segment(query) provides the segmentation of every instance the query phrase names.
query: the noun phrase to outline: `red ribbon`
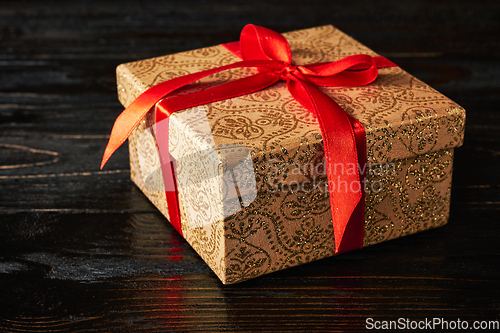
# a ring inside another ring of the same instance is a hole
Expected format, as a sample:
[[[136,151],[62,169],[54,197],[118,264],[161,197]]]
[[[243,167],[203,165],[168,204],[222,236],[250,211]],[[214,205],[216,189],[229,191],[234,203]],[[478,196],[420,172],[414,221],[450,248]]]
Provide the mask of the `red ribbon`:
[[[271,30],[258,26],[248,25],[241,31],[240,48],[243,61],[175,78],[161,83],[150,88],[133,101],[116,120],[101,165],[101,169],[114,152],[129,136],[149,110],[156,105],[156,120],[157,124],[177,111],[235,97],[249,94],[266,88],[280,80],[286,81],[288,90],[295,99],[318,118],[324,143],[325,158],[335,239],[335,254],[361,248],[363,243],[364,207],[364,174],[345,172],[349,166],[360,166],[363,171],[366,160],[365,134],[362,124],[344,112],[340,106],[320,90],[318,86],[343,87],[368,85],[376,79],[379,68],[397,66],[387,59],[362,54],[349,56],[338,61],[297,66],[293,64],[289,44],[283,36]],[[174,91],[210,75],[226,70],[243,67],[257,68],[259,73],[196,92],[165,98]],[[171,223],[181,233],[179,212],[173,209],[167,196],[167,201]],[[160,149],[160,153],[164,172],[171,172],[169,156]],[[167,143],[168,136],[162,135],[160,146]],[[339,165],[343,166],[341,174],[335,174]],[[358,184],[353,192],[352,184]]]

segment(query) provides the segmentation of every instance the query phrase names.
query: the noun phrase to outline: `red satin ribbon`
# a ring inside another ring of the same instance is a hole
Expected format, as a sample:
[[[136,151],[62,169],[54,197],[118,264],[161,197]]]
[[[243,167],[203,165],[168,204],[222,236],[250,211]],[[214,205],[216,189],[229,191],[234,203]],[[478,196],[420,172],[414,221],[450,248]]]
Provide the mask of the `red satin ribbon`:
[[[347,57],[334,62],[321,63],[299,66],[293,65],[291,51],[287,41],[283,36],[271,30],[259,26],[247,25],[242,31],[240,41],[241,54],[243,61],[175,78],[152,87],[142,94],[130,104],[116,120],[101,165],[101,169],[117,148],[125,141],[149,110],[156,105],[156,121],[166,119],[174,112],[193,107],[252,93],[263,89],[281,80],[285,80],[289,91],[296,100],[318,118],[324,143],[327,177],[330,185],[339,184],[334,187],[329,185],[330,199],[335,238],[335,254],[363,247],[363,215],[364,207],[363,174],[346,172],[349,166],[360,165],[364,171],[363,165],[366,161],[364,130],[362,124],[344,112],[339,105],[321,91],[318,86],[338,87],[368,85],[376,79],[379,68],[397,66],[385,58],[360,54]],[[242,67],[256,68],[259,73],[197,92],[166,98],[165,97],[176,90],[210,75],[227,70]],[[344,172],[335,175],[339,165],[343,165]],[[359,190],[351,191],[351,184],[359,184]],[[175,227],[180,231],[180,218],[173,216],[177,221]],[[170,214],[171,224],[173,215],[179,212]],[[340,185],[347,184],[347,190]]]

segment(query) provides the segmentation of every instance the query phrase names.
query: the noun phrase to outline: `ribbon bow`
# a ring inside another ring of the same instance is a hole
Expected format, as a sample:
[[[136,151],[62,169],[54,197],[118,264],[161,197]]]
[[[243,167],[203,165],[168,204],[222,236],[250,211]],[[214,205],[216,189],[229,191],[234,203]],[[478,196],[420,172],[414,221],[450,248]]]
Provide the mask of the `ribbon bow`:
[[[363,171],[355,174],[345,172],[346,166],[359,165],[361,170],[365,170],[366,158],[365,136],[362,124],[344,112],[340,106],[320,90],[317,86],[344,87],[367,85],[374,81],[378,74],[378,68],[397,66],[383,57],[373,57],[362,54],[349,56],[334,62],[318,63],[298,66],[293,64],[290,46],[283,36],[269,29],[253,25],[248,25],[243,28],[239,44],[243,61],[175,78],[151,87],[134,100],[116,119],[101,165],[101,169],[116,150],[129,136],[149,110],[156,105],[156,122],[167,119],[173,112],[218,101],[248,94],[264,89],[281,80],[286,81],[288,90],[295,99],[318,118],[324,143],[325,158],[335,239],[335,254],[362,247],[364,218],[364,210]],[[226,70],[243,67],[256,68],[259,73],[196,92],[171,97],[167,96],[178,89],[210,75]],[[180,220],[178,214],[170,214],[170,221],[180,232]],[[345,191],[341,191],[340,186],[332,186],[336,175],[339,184],[346,184]],[[344,166],[342,174],[334,174],[339,163]],[[226,48],[231,49],[238,45],[230,44]],[[351,184],[358,184],[353,192]]]

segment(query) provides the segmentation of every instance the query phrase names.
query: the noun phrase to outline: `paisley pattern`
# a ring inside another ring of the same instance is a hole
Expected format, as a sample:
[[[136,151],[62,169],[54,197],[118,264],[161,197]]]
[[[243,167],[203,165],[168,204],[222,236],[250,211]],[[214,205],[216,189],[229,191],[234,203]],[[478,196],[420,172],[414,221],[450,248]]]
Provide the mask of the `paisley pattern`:
[[[324,157],[322,139],[317,119],[290,96],[283,82],[261,91],[237,98],[209,104],[199,109],[179,112],[177,120],[171,122],[170,141],[172,156],[184,156],[177,163],[177,182],[182,189],[180,195],[183,234],[186,239],[224,283],[235,283],[271,272],[333,255],[334,241],[330,207],[323,161]],[[399,68],[380,69],[379,78],[372,84],[361,87],[321,88],[347,112],[362,122],[366,130],[368,169],[367,173],[364,246],[373,244],[443,225],[447,222],[450,200],[453,148],[461,145],[463,140],[465,112],[460,106]],[[117,68],[119,100],[126,106],[143,91],[152,85],[174,77],[239,61],[221,45],[207,48],[121,65]],[[360,53],[377,55],[372,51],[332,26],[325,26],[283,34],[291,45],[295,64],[302,64],[337,60],[346,56]],[[160,167],[154,135],[141,135],[152,123],[153,116],[151,112],[130,138],[131,178],[166,217],[168,212],[162,191],[153,191],[144,183],[150,172]],[[236,172],[229,156],[238,155],[224,153],[226,147],[245,147],[251,157],[251,165]],[[237,69],[217,74],[201,81],[208,86],[236,79],[255,70]],[[199,129],[201,109],[209,131]],[[203,89],[198,83],[177,93]],[[216,151],[215,155],[206,153],[207,146]],[[231,182],[237,177],[240,188]],[[245,199],[246,192],[253,194]]]

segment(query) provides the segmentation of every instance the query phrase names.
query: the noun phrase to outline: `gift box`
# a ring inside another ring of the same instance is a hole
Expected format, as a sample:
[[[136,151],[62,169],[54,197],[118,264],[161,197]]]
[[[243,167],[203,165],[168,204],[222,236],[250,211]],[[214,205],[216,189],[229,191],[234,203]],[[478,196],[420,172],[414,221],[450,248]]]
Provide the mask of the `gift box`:
[[[129,139],[131,179],[169,220],[174,219],[173,210],[178,211],[176,228],[225,284],[234,283],[340,253],[335,215],[344,205],[331,200],[332,191],[343,193],[362,192],[362,198],[352,213],[359,212],[356,249],[444,225],[448,221],[454,148],[462,145],[466,112],[460,106],[397,66],[382,66],[373,82],[359,86],[322,86],[320,90],[363,126],[363,142],[357,145],[357,153],[364,162],[353,165],[325,159],[325,133],[319,118],[287,90],[288,81],[281,80],[262,89],[180,110],[163,119],[158,118],[158,105],[147,112],[134,127]],[[119,65],[117,75],[119,100],[126,107],[144,92],[162,82],[241,61],[238,45],[226,44]],[[353,55],[378,55],[331,25],[282,34],[290,46],[294,66],[335,62]],[[260,68],[245,66],[214,73],[173,92],[176,98],[189,100],[191,94],[263,72]],[[350,173],[360,177],[358,182],[349,182],[331,175]],[[282,79],[297,67],[286,67]],[[159,144],[159,140],[168,141],[168,148]],[[336,168],[329,175],[325,169]],[[364,70],[354,66],[353,72]],[[354,132],[360,126],[353,123]],[[353,230],[345,226],[346,234]]]

